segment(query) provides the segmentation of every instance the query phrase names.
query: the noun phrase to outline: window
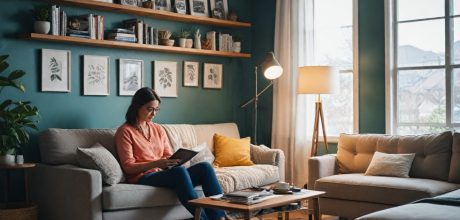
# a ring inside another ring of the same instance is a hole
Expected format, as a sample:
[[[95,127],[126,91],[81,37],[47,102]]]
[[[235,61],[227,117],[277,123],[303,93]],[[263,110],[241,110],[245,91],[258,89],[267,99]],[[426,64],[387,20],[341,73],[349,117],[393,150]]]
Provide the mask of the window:
[[[393,43],[391,47],[393,56],[389,58],[391,63],[390,80],[391,85],[386,88],[391,88],[391,107],[390,132],[397,134],[417,134],[451,130],[460,126],[460,31],[454,31],[460,27],[460,0],[443,1],[439,0],[393,0],[389,5],[391,22],[390,35]]]
[[[340,73],[340,91],[338,94],[322,95],[324,117],[326,125],[327,136],[338,137],[340,133],[350,133],[357,132],[357,82],[358,77],[354,67],[356,62],[353,55],[358,52],[354,45],[356,35],[354,27],[354,13],[358,14],[354,9],[357,1],[351,0],[312,0],[313,9],[307,9],[309,12],[313,10],[312,16],[306,19],[312,19],[313,22],[306,22],[306,28],[307,35],[312,36],[306,43],[305,47],[313,50],[312,56],[306,61],[307,65],[327,65],[337,67]],[[312,122],[314,117],[314,110],[316,95],[309,95],[307,105],[309,109],[307,113],[308,120]]]

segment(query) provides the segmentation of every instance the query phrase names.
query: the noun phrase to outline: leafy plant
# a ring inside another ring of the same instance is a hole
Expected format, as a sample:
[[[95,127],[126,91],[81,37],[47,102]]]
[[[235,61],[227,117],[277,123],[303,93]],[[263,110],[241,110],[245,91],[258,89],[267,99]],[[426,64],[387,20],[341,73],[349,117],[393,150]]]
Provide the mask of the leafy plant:
[[[159,74],[160,78],[159,81],[163,88],[171,87],[172,83],[172,72],[169,70],[170,69],[165,67],[162,71],[161,69]]]
[[[169,39],[171,37],[172,33],[170,31],[164,30],[166,31],[159,31],[159,39]]]
[[[35,17],[36,21],[49,21],[49,11],[50,9],[48,5],[39,5],[41,6],[36,6],[34,11],[35,13]]]
[[[177,38],[188,38],[191,34],[191,30],[187,29],[181,29],[180,31],[176,33]]]
[[[4,155],[13,149],[17,152],[21,150],[21,146],[29,142],[29,135],[27,132],[27,128],[38,130],[36,124],[38,123],[39,115],[38,109],[34,106],[30,105],[30,102],[15,101],[10,99],[7,99],[0,104],[0,155]],[[7,76],[2,76],[2,75],[9,65],[6,61],[9,55],[2,55],[0,58],[0,95],[5,87],[13,87],[25,93],[25,88],[23,84],[19,79],[26,74],[23,70],[14,70]]]

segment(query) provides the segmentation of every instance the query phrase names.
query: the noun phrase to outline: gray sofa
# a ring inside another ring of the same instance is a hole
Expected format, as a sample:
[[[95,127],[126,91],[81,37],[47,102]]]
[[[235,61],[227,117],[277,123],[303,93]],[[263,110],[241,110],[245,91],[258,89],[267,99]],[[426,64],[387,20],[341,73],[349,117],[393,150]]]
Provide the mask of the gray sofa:
[[[96,170],[86,169],[78,167],[76,152],[77,147],[91,147],[96,141],[100,143],[116,156],[114,142],[115,129],[48,129],[40,134],[39,144],[42,162],[35,169],[31,170],[28,180],[30,199],[39,205],[39,218],[49,220],[119,220],[131,219],[135,220],[152,219],[184,219],[192,217],[177,199],[175,193],[169,189],[133,184],[120,183],[112,186],[103,185],[100,172]],[[263,146],[257,146],[251,145],[251,159],[257,165],[244,167],[216,168],[219,181],[225,181],[227,191],[250,187],[270,184],[284,179],[284,154],[279,150],[273,150]],[[211,151],[213,146],[212,137],[215,132],[230,137],[239,138],[238,127],[233,123],[223,123],[221,124],[211,124],[193,125],[198,143],[206,142]],[[240,176],[225,175],[226,173],[235,173]],[[198,193],[202,195],[201,188],[197,186]],[[251,175],[251,172],[257,172],[259,175]],[[238,177],[245,180],[240,182]]]
[[[327,192],[319,200],[322,215],[323,214],[335,215],[351,219],[373,212],[406,204],[422,198],[437,196],[460,188],[460,133],[443,132],[438,134],[411,136],[399,136],[368,134],[359,135],[340,135],[337,154],[314,157],[309,160],[308,188]],[[375,151],[390,153],[416,153],[409,174],[410,178],[402,178],[382,176],[367,176],[363,174],[367,168]]]

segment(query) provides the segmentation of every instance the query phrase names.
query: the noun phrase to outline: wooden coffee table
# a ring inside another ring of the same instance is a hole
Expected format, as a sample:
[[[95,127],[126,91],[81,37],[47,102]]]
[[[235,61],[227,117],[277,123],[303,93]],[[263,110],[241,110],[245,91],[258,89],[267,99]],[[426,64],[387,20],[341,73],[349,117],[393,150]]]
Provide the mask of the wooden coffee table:
[[[196,199],[189,201],[189,204],[196,207],[195,212],[195,220],[200,220],[201,208],[210,208],[242,212],[245,220],[249,220],[251,212],[255,211],[287,205],[305,200],[312,200],[313,206],[311,209],[313,212],[313,219],[319,220],[319,205],[318,200],[320,195],[325,194],[325,192],[319,191],[308,190],[305,192],[297,193],[290,195],[280,195],[277,197],[258,203],[250,205],[232,203],[224,201],[216,200],[209,198],[202,198]],[[289,212],[285,212],[285,219],[289,219]]]

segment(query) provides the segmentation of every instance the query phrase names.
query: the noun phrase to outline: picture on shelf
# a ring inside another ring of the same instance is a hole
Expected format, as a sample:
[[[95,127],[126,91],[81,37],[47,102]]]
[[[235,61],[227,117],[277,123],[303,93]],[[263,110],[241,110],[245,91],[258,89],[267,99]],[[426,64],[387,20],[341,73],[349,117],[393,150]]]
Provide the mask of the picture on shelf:
[[[191,15],[197,16],[201,16],[208,17],[208,1],[206,0],[190,0],[190,7]]]
[[[155,0],[155,9],[158,10],[171,11],[171,0]]]
[[[137,90],[143,87],[144,76],[144,71],[143,60],[127,59],[119,59],[119,96],[125,95],[130,96],[134,95]]]
[[[210,4],[213,18],[223,19],[227,19],[228,13],[228,4],[227,0],[210,0]]]
[[[139,6],[139,1],[142,1],[140,0],[120,0],[120,4],[123,5],[138,6]]]
[[[153,78],[154,82],[154,88],[160,97],[178,97],[177,90],[177,62],[171,61],[154,61],[154,74]]]
[[[70,92],[70,69],[70,62],[71,52],[66,50],[62,50],[42,49],[42,58],[41,63],[42,67],[41,84],[41,91],[56,92]]]
[[[103,56],[83,55],[83,62],[84,66],[83,71],[83,95],[93,95],[108,96],[110,92],[109,89],[109,56]]]
[[[180,14],[186,14],[187,12],[187,7],[186,0],[175,0],[174,4],[175,8],[175,11]]]
[[[199,67],[199,62],[188,61],[184,61],[183,66],[183,86],[190,87],[198,87]]]
[[[204,63],[204,68],[203,66],[204,71],[203,76],[203,88],[218,89],[222,89],[223,79],[223,66],[222,64],[208,63]]]

